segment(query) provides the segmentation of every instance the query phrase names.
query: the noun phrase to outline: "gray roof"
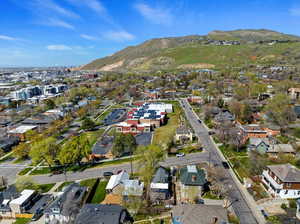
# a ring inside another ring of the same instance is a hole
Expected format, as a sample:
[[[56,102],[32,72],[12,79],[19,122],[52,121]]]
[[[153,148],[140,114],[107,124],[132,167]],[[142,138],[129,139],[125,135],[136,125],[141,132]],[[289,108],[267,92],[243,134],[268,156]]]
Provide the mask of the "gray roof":
[[[76,219],[75,224],[114,224],[125,223],[125,221],[132,223],[134,221],[133,220],[128,213],[122,206],[118,205],[95,204],[94,204],[85,204],[78,215]]]
[[[176,133],[177,134],[181,135],[184,134],[190,134],[191,132],[192,131],[188,128],[184,126],[179,126],[181,127],[177,128]]]
[[[268,138],[249,138],[249,144],[252,145],[257,146],[262,142],[267,143],[265,144],[270,145],[270,142]]]
[[[216,205],[210,205],[198,204],[194,205],[190,204],[185,204],[187,205],[179,205],[175,206],[172,210],[173,219],[175,223],[192,224],[212,224],[215,217],[217,220],[216,224],[221,224],[228,223],[227,212],[222,206]]]
[[[287,153],[294,153],[295,151],[293,147],[291,146],[293,145],[287,144],[278,144],[274,145],[271,145],[271,148],[270,146],[267,152],[272,153],[272,152],[276,153],[280,152]]]
[[[290,164],[284,164],[280,165],[273,165],[267,166],[281,181],[286,182],[300,182],[300,170]]]
[[[80,209],[81,204],[84,196],[87,189],[86,187],[83,187],[76,183],[72,183],[74,184],[69,185],[64,191],[62,195],[59,196],[56,200],[52,202],[48,208],[46,209],[45,213],[50,214],[61,214],[65,216],[74,216],[78,214]]]
[[[156,172],[152,180],[152,183],[169,183],[169,178],[170,174],[168,170],[167,169],[163,167],[159,167]]]

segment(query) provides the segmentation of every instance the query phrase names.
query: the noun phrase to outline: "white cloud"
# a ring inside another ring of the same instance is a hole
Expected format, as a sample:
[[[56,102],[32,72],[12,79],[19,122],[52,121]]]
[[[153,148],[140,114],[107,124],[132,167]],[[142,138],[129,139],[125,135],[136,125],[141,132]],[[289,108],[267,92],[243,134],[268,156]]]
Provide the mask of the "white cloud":
[[[293,16],[300,16],[300,7],[298,8],[291,8],[289,11],[289,13]]]
[[[0,35],[0,40],[6,40],[11,41],[18,40],[18,39],[13,37],[4,35]]]
[[[85,34],[81,34],[80,37],[87,40],[96,40],[99,38],[89,35]]]
[[[109,31],[105,33],[104,32],[103,37],[106,39],[115,41],[119,42],[128,41],[135,39],[135,36],[134,35],[129,33],[126,31]]]
[[[47,21],[43,22],[41,22],[41,24],[51,26],[58,27],[67,28],[65,29],[70,29],[74,30],[76,28],[73,25],[67,22],[66,22],[63,20],[55,18],[49,18]]]
[[[165,25],[169,25],[172,24],[173,20],[173,15],[171,14],[169,9],[166,9],[158,7],[154,8],[149,6],[149,5],[142,3],[137,3],[139,4],[135,4],[134,7],[142,16],[151,22],[155,24]]]
[[[70,47],[66,45],[60,44],[62,45],[49,45],[46,47],[48,50],[59,51],[72,50],[72,47]]]
[[[53,12],[61,15],[66,17],[73,18],[80,18],[80,16],[79,15],[75,13],[70,10],[64,8],[57,4],[52,0],[33,0],[31,7],[35,7],[30,9],[33,10],[37,10],[41,9],[45,10],[49,10]]]

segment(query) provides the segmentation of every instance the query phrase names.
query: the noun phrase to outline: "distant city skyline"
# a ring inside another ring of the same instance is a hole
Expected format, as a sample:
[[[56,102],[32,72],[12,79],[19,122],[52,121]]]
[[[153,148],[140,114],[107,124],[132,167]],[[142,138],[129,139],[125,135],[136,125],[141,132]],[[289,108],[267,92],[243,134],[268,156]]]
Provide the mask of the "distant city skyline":
[[[139,44],[149,39],[154,38],[198,34],[203,35],[213,30],[256,29],[269,29],[289,34],[300,35],[300,0],[263,0],[242,1],[234,0],[213,0],[209,1],[189,0],[134,0],[130,1],[108,0],[3,0],[0,6],[0,67],[17,66],[50,66],[83,65],[97,58],[110,55],[128,46]]]

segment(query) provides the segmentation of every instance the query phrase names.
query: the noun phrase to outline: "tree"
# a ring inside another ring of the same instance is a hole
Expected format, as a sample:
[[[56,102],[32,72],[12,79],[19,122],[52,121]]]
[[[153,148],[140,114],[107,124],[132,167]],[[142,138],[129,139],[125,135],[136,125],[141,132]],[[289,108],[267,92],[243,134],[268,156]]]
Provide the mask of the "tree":
[[[96,124],[95,123],[93,120],[88,117],[86,117],[82,122],[82,126],[81,124],[82,129],[86,130],[94,128]]]
[[[25,189],[38,190],[38,188],[37,184],[33,181],[32,177],[28,176],[21,176],[17,178],[15,185],[16,189],[20,192],[24,190]]]
[[[135,150],[137,145],[136,142],[135,138],[133,135],[129,134],[117,134],[115,137],[115,138],[112,150],[112,154],[116,157],[122,156],[124,153],[129,152],[130,154],[134,153]]]
[[[55,162],[58,152],[59,147],[58,147],[56,143],[56,139],[52,137],[48,137],[48,138],[35,142],[32,146],[29,154],[32,159],[34,163],[37,163],[44,159],[47,164],[48,164],[49,168],[51,168],[51,166],[55,164]]]
[[[58,155],[58,159],[60,163],[65,165],[67,164],[71,164],[76,163],[80,164],[81,160],[85,157],[87,158],[90,155],[91,151],[91,146],[86,134],[82,134],[84,135],[74,137],[72,138],[67,142],[63,145]]]
[[[272,98],[268,100],[268,103],[264,109],[269,119],[276,124],[282,127],[283,130],[289,123],[295,119],[295,115],[290,105],[290,101],[289,97],[285,94],[277,94]]]
[[[54,109],[56,106],[54,100],[50,99],[47,99],[43,102],[45,102],[46,108],[44,109],[49,110]]]
[[[30,149],[29,145],[25,143],[20,143],[20,144],[13,148],[13,152],[15,156],[19,159],[24,159],[28,157]]]
[[[159,163],[163,158],[164,154],[164,152],[159,146],[155,145],[151,145],[147,146],[141,146],[137,148],[137,150],[136,154],[139,158],[138,162],[139,166],[139,173],[145,185],[146,189],[146,199],[149,204],[150,199],[149,194],[150,188],[150,184],[156,169],[158,167]]]
[[[243,109],[244,105],[238,101],[236,100],[234,100],[229,103],[229,108],[230,112],[234,114],[237,119],[241,119],[242,117]]]

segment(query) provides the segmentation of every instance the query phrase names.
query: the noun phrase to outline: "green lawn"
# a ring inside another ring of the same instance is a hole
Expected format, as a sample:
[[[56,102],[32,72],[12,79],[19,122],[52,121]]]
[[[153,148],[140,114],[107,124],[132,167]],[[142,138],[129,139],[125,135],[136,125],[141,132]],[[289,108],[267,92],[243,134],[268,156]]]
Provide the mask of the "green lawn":
[[[26,168],[22,170],[17,174],[21,176],[22,176],[28,173],[28,172],[33,168],[29,167],[27,168]]]
[[[167,124],[158,128],[156,128],[154,133],[153,140],[153,144],[162,145],[166,145],[172,141],[180,121],[180,115],[183,114],[182,110],[178,102],[176,101],[171,101],[171,102],[173,105],[174,112],[167,115],[169,119],[168,120]]]
[[[102,202],[104,199],[106,195],[106,193],[105,188],[108,182],[109,181],[100,181],[98,185],[94,195],[92,199],[91,203],[97,203],[97,204]]]
[[[51,171],[49,167],[41,167],[43,168],[38,168],[32,171],[30,175],[40,175],[47,174],[51,173]]]
[[[39,189],[41,192],[41,193],[45,193],[52,189],[55,185],[55,183],[51,183],[53,184],[46,184],[38,185]]]
[[[5,161],[13,160],[14,159],[13,155],[8,153],[5,157],[0,160],[0,163],[7,162]]]
[[[32,219],[23,218],[20,218],[16,219],[16,221],[12,224],[26,224],[30,222],[31,220]]]
[[[58,192],[62,191],[64,187],[69,185],[75,182],[73,181],[68,181],[63,183],[54,191]]]

